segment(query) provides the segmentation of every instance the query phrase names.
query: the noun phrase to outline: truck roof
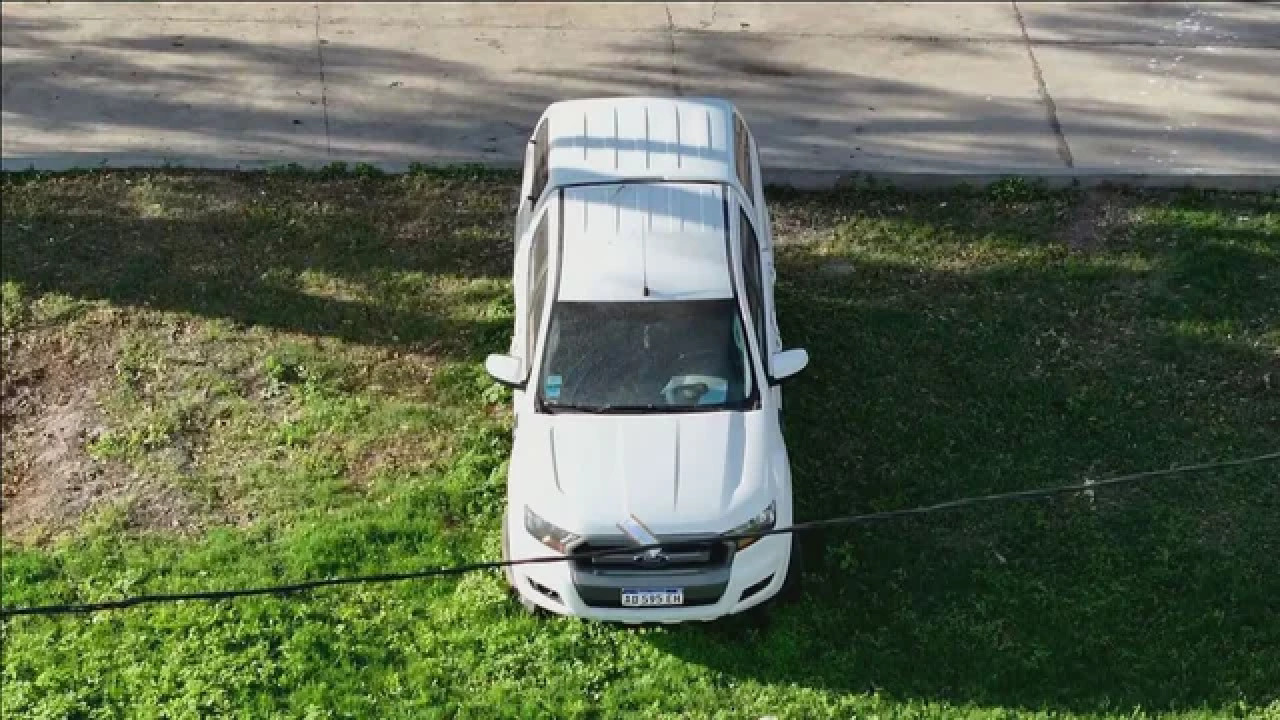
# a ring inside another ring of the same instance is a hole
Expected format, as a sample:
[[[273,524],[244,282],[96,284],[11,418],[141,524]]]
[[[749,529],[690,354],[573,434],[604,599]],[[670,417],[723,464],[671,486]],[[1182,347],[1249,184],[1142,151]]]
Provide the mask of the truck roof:
[[[709,98],[620,97],[570,100],[551,104],[543,114],[548,123],[548,159],[549,185],[558,186],[634,179],[731,183],[734,177],[733,154],[734,107],[728,100]]]
[[[732,298],[723,185],[701,183],[639,182],[571,187],[564,189],[561,262],[558,299],[569,301],[627,301]]]

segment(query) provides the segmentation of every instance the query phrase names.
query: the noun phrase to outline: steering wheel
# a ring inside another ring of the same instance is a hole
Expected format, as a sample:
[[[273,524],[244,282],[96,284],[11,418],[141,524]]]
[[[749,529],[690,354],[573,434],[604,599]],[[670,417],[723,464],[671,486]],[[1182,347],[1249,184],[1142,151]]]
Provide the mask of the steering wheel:
[[[705,348],[690,352],[680,353],[671,364],[671,369],[675,371],[663,394],[670,405],[697,405],[705,395],[713,389],[710,381],[719,381],[714,375],[706,375],[707,371],[719,368],[723,363],[722,352],[715,349]],[[679,384],[673,384],[678,380],[685,380]]]
[[[669,387],[666,394],[669,401],[675,401],[671,404],[684,405],[697,405],[701,398],[709,392],[710,386],[704,382],[693,382]]]

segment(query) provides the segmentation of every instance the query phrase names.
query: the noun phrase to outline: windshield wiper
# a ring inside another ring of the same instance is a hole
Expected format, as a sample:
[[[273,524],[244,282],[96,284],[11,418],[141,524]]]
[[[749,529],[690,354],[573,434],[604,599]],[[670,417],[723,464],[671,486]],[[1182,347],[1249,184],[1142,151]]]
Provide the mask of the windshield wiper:
[[[583,413],[603,413],[609,411],[607,406],[603,407],[549,402],[543,401],[541,404],[542,409],[551,414],[555,414],[560,412]]]
[[[549,402],[543,401],[541,404],[543,409],[552,414],[559,412],[569,412],[599,414],[631,414],[664,413],[679,409],[679,406],[660,405],[656,404],[634,405],[583,405]]]
[[[734,406],[714,405],[709,406],[687,405],[648,404],[642,405],[606,405],[600,406],[550,403],[545,401],[541,403],[541,408],[551,415],[561,412],[597,414],[671,414],[728,411],[742,410],[742,408]]]
[[[643,405],[609,405],[603,406],[599,411],[603,413],[626,414],[639,414],[662,413],[668,412],[672,406],[651,404]]]

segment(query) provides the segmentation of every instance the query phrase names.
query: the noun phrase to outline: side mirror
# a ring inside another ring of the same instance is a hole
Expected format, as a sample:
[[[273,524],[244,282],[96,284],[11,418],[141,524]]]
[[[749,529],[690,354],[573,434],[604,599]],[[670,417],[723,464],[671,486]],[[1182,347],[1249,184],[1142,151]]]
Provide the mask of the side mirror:
[[[523,362],[520,358],[504,354],[491,354],[486,358],[485,365],[486,371],[498,382],[509,387],[518,389],[523,387],[525,379],[524,366]]]
[[[770,359],[770,382],[775,385],[799,372],[807,366],[809,359],[806,349],[790,349],[773,354]]]

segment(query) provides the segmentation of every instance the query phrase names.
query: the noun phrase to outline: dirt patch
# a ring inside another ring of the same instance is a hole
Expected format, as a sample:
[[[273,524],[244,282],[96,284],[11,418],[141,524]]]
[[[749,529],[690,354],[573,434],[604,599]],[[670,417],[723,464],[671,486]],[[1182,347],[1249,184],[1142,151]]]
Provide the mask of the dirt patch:
[[[26,422],[18,421],[5,432],[4,492],[3,529],[5,536],[12,539],[27,538],[34,534],[56,533],[70,521],[81,516],[112,484],[103,468],[84,452],[84,446],[99,433],[98,417],[91,393],[87,388],[78,388],[60,402],[45,406],[29,385],[14,394],[31,410]]]
[[[94,398],[101,380],[79,365],[60,337],[38,331],[19,339],[13,335],[5,337],[5,364],[0,406],[0,416],[3,420],[3,509],[0,519],[6,539],[26,539],[58,531],[68,518],[79,517],[101,494],[105,471],[83,449],[101,430],[99,413]]]
[[[130,493],[125,517],[128,527],[144,531],[166,532],[181,535],[196,535],[203,529],[205,516],[199,504],[186,492],[180,488],[134,474],[127,483]],[[227,519],[220,516],[218,524],[226,524]]]
[[[1132,219],[1133,203],[1123,195],[1114,192],[1099,191],[1086,193],[1080,203],[1075,206],[1071,216],[1059,234],[1060,241],[1065,243],[1073,252],[1087,253],[1099,250],[1105,247],[1112,233],[1118,228],[1129,224]]]
[[[38,331],[19,340],[12,336],[5,337],[5,361],[0,393],[0,426],[3,432],[3,473],[0,527],[6,540],[19,543],[41,543],[73,530],[87,513],[107,506],[125,505],[129,526],[146,530],[185,527],[194,513],[193,505],[180,490],[140,476],[121,463],[98,461],[86,449],[105,429],[105,418],[96,398],[110,383],[110,348],[76,348],[74,342],[47,331]]]

